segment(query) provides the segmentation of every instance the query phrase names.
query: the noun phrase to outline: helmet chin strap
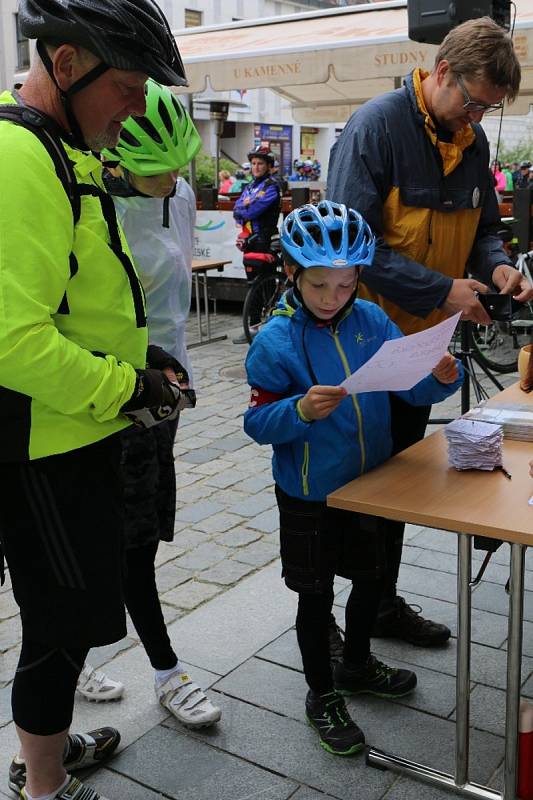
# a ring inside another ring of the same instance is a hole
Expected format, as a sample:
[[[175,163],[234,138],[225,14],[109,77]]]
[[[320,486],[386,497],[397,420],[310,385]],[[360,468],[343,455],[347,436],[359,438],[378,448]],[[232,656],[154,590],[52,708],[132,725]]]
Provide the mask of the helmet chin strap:
[[[298,286],[298,279],[304,271],[304,267],[299,266],[293,274],[293,294],[309,316],[317,323],[322,325],[326,324],[331,325],[334,330],[342,318],[348,308],[355,302],[358,293],[359,277],[359,272],[357,273],[354,290],[347,301],[336,313],[332,318],[328,320],[318,317],[309,309],[304,300],[301,292]]]
[[[70,142],[75,148],[86,151],[91,149],[85,141],[83,133],[72,108],[71,97],[91,83],[110,68],[102,62],[95,67],[83,76],[77,81],[67,90],[63,90],[58,84],[53,71],[53,64],[45,45],[41,40],[37,40],[36,44],[36,48],[43,64],[55,86],[58,89],[65,113],[70,129]]]

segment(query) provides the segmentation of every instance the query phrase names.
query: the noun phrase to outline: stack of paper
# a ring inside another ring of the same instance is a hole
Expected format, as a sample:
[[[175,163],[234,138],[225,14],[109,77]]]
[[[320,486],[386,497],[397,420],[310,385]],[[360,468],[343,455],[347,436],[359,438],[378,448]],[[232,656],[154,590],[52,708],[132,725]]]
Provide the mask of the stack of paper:
[[[448,444],[449,464],[459,470],[472,469],[491,470],[502,465],[502,455],[503,427],[499,425],[464,419],[459,419],[445,426],[445,434]]]
[[[478,406],[466,413],[465,418],[498,424],[503,427],[504,434],[504,438],[514,439],[524,441],[533,441],[533,406],[530,404],[500,404],[496,405],[491,402],[489,404]]]

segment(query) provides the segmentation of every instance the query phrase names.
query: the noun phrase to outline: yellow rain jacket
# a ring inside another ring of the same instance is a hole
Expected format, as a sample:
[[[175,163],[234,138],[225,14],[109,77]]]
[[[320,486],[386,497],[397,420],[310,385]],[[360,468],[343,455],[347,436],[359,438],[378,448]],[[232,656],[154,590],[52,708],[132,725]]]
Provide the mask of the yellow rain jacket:
[[[492,177],[489,171],[489,148],[481,125],[471,124],[443,140],[424,104],[420,83],[427,74],[418,69],[407,77],[403,88],[375,98],[354,113],[332,150],[328,175],[328,198],[358,210],[369,223],[379,238],[374,263],[362,271],[360,297],[378,302],[406,335],[426,329],[445,318],[438,309],[450,291],[452,279],[465,277],[466,269],[483,282],[489,283],[493,269],[500,264],[511,264],[495,232],[500,220]]]

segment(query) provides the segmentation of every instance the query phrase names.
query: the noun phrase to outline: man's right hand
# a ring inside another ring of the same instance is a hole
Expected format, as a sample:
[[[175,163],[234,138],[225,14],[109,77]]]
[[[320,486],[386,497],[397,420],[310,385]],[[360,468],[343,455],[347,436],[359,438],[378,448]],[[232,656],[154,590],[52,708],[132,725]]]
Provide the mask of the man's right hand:
[[[452,316],[460,311],[462,312],[461,320],[469,320],[484,325],[490,325],[492,321],[490,317],[477,298],[477,293],[483,294],[489,292],[489,288],[485,284],[473,279],[454,279],[452,285],[452,287],[443,304],[440,309],[448,316]]]

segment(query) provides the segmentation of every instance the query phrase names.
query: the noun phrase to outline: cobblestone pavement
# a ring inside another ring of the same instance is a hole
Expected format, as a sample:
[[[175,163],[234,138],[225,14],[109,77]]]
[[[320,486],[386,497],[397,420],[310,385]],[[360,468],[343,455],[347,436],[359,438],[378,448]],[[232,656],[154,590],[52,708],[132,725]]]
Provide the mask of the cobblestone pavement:
[[[213,335],[226,331],[228,339],[191,350],[198,401],[197,409],[182,414],[175,447],[178,497],[174,543],[160,545],[157,560],[157,579],[165,616],[182,658],[192,665],[193,676],[205,686],[213,684],[225,714],[218,734],[184,735],[153,701],[149,668],[131,624],[126,640],[91,652],[90,661],[126,683],[127,695],[120,704],[77,703],[76,720],[81,727],[120,722],[125,748],[116,771],[102,770],[95,781],[114,800],[125,797],[154,799],[163,795],[180,800],[229,799],[261,796],[262,800],[318,800],[325,797],[353,797],[329,764],[340,762],[319,752],[313,734],[306,732],[307,749],[292,739],[302,720],[303,679],[294,636],[294,595],[284,591],[279,576],[277,515],[270,470],[270,449],[251,442],[242,432],[242,415],[249,398],[242,364],[248,347],[232,344],[231,338],[240,332],[240,317],[223,312],[213,319]],[[473,659],[482,676],[475,686],[477,736],[474,745],[491,763],[484,771],[476,765],[479,780],[499,779],[506,629],[503,587],[507,577],[507,555],[499,550],[483,584],[475,592],[478,601],[474,627]],[[408,600],[422,604],[425,612],[455,628],[455,539],[409,525],[400,583]],[[394,662],[416,664],[420,687],[415,701],[388,707],[400,729],[415,716],[431,720],[437,742],[452,739],[449,725],[454,713],[454,648],[436,653],[380,642],[375,650]],[[0,797],[5,787],[2,775],[15,744],[8,696],[21,640],[18,612],[8,581],[0,591]],[[440,798],[442,793],[358,767],[357,780],[362,780],[360,798]],[[208,778],[201,772],[177,791],[173,750],[177,735],[184,761],[205,766],[204,750],[209,750],[209,764],[223,752],[230,760],[214,766]],[[376,721],[380,731],[387,729],[381,703],[367,702],[362,722]],[[456,417],[461,400],[458,394],[434,409],[434,417]],[[533,650],[526,645],[525,693],[532,688]],[[345,581],[337,585],[336,612],[341,621],[346,597]],[[232,792],[222,791],[214,776],[219,767]],[[424,754],[425,722],[414,738]],[[317,757],[317,765],[300,769],[299,761],[308,761],[309,752]],[[163,759],[159,768],[148,764],[154,752]],[[196,339],[196,319],[190,320],[190,340]],[[261,752],[260,759],[245,734],[247,730]],[[241,785],[235,777],[241,768],[247,774]],[[527,589],[533,588],[533,574],[527,570]],[[515,381],[517,375],[503,376],[505,386]],[[143,741],[143,751],[136,750],[135,740]],[[350,768],[342,767],[339,775],[350,775]],[[444,746],[450,759],[454,748]]]

